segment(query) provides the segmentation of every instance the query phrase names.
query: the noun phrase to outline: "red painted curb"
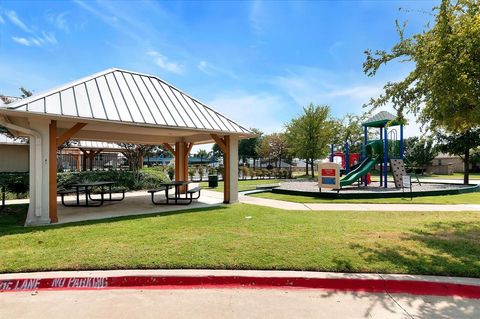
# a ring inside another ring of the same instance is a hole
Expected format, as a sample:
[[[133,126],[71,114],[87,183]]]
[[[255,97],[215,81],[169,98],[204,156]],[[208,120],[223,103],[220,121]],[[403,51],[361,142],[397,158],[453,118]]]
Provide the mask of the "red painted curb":
[[[30,291],[39,290],[77,290],[100,289],[183,289],[206,288],[266,288],[270,289],[279,288],[322,289],[340,291],[349,291],[377,293],[401,293],[417,295],[452,296],[480,299],[480,286],[440,282],[367,279],[321,278],[285,277],[262,277],[240,276],[163,276],[159,277],[151,276],[121,276],[117,277],[79,277],[34,279],[30,278],[22,279],[0,280],[0,292]]]

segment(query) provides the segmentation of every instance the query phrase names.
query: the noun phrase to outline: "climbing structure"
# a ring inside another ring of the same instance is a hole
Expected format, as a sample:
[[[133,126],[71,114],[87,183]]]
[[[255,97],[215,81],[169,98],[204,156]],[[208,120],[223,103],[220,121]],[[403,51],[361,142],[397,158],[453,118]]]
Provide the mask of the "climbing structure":
[[[402,179],[403,176],[407,175],[403,159],[390,159],[390,165],[394,179],[396,189],[397,188],[401,188],[403,184]]]
[[[379,128],[379,141],[383,148],[383,157],[378,161],[380,170],[380,185],[387,188],[388,168],[389,160],[394,159],[403,159],[404,144],[403,137],[403,124],[396,121],[396,117],[388,112],[384,111],[381,111],[362,124],[364,128],[364,143],[365,147],[369,144],[368,135],[368,128]],[[400,138],[397,140],[397,131],[391,127],[400,126]],[[366,179],[365,181],[365,187],[367,184]]]

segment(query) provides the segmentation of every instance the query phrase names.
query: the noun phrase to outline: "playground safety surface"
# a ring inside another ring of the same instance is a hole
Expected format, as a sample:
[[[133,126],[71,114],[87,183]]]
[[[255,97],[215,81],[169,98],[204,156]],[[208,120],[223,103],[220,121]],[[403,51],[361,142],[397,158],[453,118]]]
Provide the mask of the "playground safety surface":
[[[413,182],[411,195],[409,189],[395,188],[393,181],[390,188],[381,187],[378,181],[374,181],[369,186],[359,185],[354,185],[345,187],[340,190],[324,189],[320,192],[317,182],[307,181],[287,181],[281,183],[279,187],[272,188],[271,192],[285,194],[309,196],[323,198],[353,198],[404,197],[434,196],[437,195],[451,195],[478,191],[480,185],[467,185],[451,183],[427,182]]]

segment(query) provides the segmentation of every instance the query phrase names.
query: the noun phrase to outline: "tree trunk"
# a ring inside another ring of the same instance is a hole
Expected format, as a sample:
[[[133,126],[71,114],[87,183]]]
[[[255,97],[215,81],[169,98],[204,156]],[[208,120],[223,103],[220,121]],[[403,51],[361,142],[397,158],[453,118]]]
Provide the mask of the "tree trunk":
[[[312,178],[314,178],[314,160],[312,157],[310,164],[311,164],[311,168]]]
[[[309,164],[308,159],[306,159],[306,160],[306,175],[308,178],[309,172],[308,164]]]
[[[469,166],[470,158],[469,149],[466,149],[464,153],[464,184],[469,184]]]

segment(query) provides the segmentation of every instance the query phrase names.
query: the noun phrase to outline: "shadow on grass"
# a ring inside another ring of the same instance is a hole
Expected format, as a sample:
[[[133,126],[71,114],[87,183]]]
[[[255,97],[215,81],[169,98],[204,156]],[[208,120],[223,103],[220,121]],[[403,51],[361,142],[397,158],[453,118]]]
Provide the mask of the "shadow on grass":
[[[63,224],[32,227],[23,227],[28,210],[28,204],[18,204],[16,205],[8,205],[0,214],[0,237],[8,235],[19,234],[54,229],[58,229],[82,226],[91,225],[96,225],[112,223],[122,221],[137,220],[159,216],[163,217],[175,215],[202,213],[217,210],[223,210],[228,208],[224,206],[217,206],[197,208],[166,212],[150,213],[142,215],[134,215],[130,216],[114,217],[102,219],[68,223]]]
[[[475,277],[480,277],[480,224],[461,222],[436,222],[425,225],[422,229],[413,229],[401,239],[406,245],[389,245],[388,247],[378,244],[374,247],[367,247],[357,244],[351,245],[366,261],[379,264],[391,264],[411,274]]]

